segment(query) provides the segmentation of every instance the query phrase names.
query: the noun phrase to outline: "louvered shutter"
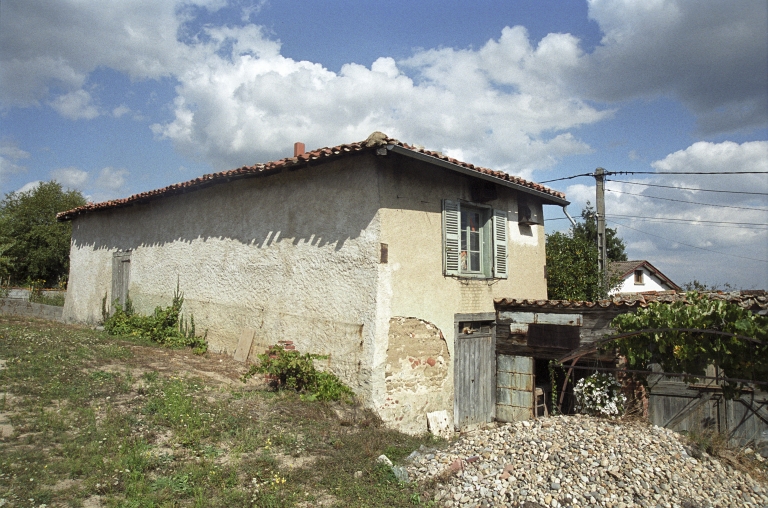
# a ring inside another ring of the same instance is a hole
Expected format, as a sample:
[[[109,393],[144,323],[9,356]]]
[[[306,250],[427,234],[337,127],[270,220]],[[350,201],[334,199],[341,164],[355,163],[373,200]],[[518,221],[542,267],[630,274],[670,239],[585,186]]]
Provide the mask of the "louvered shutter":
[[[444,274],[457,276],[459,275],[460,259],[460,202],[448,200],[443,200],[443,246],[444,268]]]
[[[493,230],[493,251],[494,255],[493,274],[494,278],[508,278],[508,245],[507,222],[507,212],[503,210],[493,210],[492,224]]]

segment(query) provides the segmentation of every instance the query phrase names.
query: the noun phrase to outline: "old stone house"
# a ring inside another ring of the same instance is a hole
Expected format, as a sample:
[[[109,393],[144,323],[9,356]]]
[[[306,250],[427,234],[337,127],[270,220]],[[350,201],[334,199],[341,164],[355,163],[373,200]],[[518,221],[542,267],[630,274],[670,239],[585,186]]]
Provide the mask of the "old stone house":
[[[365,141],[306,152],[298,142],[293,157],[204,176],[194,180],[108,202],[88,205],[59,214],[59,220],[72,221],[70,278],[63,318],[72,322],[95,323],[102,319],[102,300],[123,302],[128,293],[137,311],[148,313],[157,305],[168,305],[178,282],[185,298],[184,312],[194,314],[198,330],[207,329],[210,350],[231,353],[247,342],[251,357],[281,340],[291,340],[299,351],[329,355],[323,366],[340,376],[386,422],[407,432],[426,431],[426,413],[446,409],[458,426],[492,419],[495,370],[495,298],[546,299],[543,205],[568,205],[563,194],[526,180],[469,164],[374,133]]]

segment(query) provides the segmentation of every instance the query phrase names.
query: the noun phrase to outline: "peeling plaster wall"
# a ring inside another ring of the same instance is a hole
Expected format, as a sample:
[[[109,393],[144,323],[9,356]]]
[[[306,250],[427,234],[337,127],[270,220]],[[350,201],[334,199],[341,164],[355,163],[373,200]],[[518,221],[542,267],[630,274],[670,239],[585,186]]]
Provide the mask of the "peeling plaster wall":
[[[385,371],[386,397],[379,409],[380,415],[384,421],[394,423],[400,431],[416,434],[426,431],[424,418],[427,413],[445,408],[452,397],[449,380],[450,360],[445,339],[439,329],[430,323],[417,318],[393,317],[389,322],[389,330],[387,356]]]
[[[168,306],[178,281],[185,298],[183,313],[194,313],[198,331],[207,330],[211,350],[232,353],[244,328],[256,330],[252,355],[281,340],[292,340],[299,351],[331,355],[326,366],[351,385],[365,400],[370,397],[370,375],[376,332],[376,294],[379,254],[378,190],[372,156],[356,156],[312,168],[261,178],[244,179],[131,207],[89,214],[74,219],[69,287],[64,313],[67,321],[94,323],[101,319],[101,302],[105,293],[111,302],[112,256],[118,249],[131,249],[130,296],[138,312],[150,313],[156,305]]]
[[[378,159],[381,203],[381,241],[388,245],[388,263],[380,265],[380,294],[388,295],[386,316],[412,316],[432,324],[444,335],[448,352],[448,377],[440,388],[432,386],[427,393],[408,386],[403,391],[412,391],[411,398],[435,397],[443,406],[428,410],[444,409],[453,414],[454,315],[458,313],[495,313],[493,299],[502,297],[536,299],[546,299],[547,293],[544,271],[545,259],[544,225],[520,226],[517,222],[519,193],[511,189],[498,187],[498,199],[485,203],[493,208],[508,210],[509,254],[509,279],[481,280],[443,276],[442,231],[442,199],[471,201],[470,178],[453,172],[410,159],[389,155]],[[374,362],[374,398],[387,400],[389,385],[376,367],[389,361],[387,355],[378,350]],[[542,204],[534,198],[526,197],[526,201],[537,221],[543,224]],[[426,412],[422,412],[418,426],[408,424],[416,433],[426,431]],[[390,399],[386,410],[393,415],[397,411]],[[400,406],[409,397],[399,396]]]

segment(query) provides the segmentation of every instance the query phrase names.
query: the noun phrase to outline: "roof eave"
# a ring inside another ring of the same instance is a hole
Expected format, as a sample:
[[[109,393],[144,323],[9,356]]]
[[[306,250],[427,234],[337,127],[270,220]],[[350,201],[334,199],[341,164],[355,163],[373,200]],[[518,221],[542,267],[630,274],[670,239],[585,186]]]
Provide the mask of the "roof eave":
[[[466,168],[448,161],[423,153],[399,146],[399,145],[390,144],[386,146],[389,151],[458,172],[471,177],[496,183],[539,198],[546,204],[551,204],[561,206],[566,206],[571,203],[565,199],[534,189],[491,175],[486,174],[473,169]]]

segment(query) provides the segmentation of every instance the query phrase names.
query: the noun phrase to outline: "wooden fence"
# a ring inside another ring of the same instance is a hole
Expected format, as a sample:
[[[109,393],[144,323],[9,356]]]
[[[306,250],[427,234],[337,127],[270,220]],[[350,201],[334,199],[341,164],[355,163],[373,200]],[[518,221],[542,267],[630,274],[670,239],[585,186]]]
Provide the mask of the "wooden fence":
[[[768,392],[755,388],[749,388],[743,392],[739,398],[728,400],[723,395],[720,383],[713,379],[687,385],[681,378],[652,375],[648,378],[649,397],[648,416],[652,424],[682,432],[699,432],[708,430],[717,431],[727,435],[732,444],[742,446],[750,445],[768,455]],[[710,368],[706,375],[716,376],[715,368]]]

